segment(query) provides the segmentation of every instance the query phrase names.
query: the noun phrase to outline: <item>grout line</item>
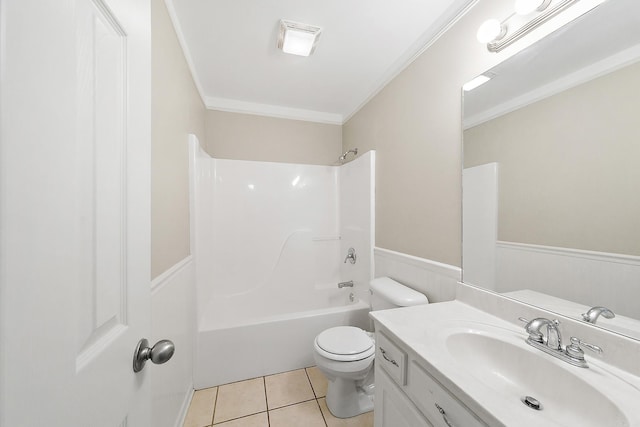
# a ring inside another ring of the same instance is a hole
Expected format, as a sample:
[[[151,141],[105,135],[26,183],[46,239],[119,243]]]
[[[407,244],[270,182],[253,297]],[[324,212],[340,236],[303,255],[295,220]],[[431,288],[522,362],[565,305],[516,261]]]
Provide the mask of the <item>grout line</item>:
[[[206,426],[209,427],[217,427],[222,425],[222,424],[230,422],[239,420],[257,415],[264,413],[267,413],[267,418],[268,416],[268,412],[266,411],[262,411],[260,412],[254,413],[234,418],[229,419],[216,424],[212,424],[211,426]]]
[[[194,390],[196,391],[203,390],[209,388],[220,387],[233,384],[239,383],[241,382],[255,380],[261,378],[265,378],[268,376],[274,376],[300,370],[305,370],[305,372],[307,368],[311,368],[317,366],[315,365],[311,365],[311,366],[299,368],[291,370],[278,372],[261,376],[253,377],[249,378],[222,384],[214,385],[210,387],[203,387],[205,388]]]
[[[312,389],[312,391],[316,399],[318,398],[317,394],[313,385],[313,383],[310,378],[309,374],[307,370],[309,368],[304,368],[305,373]]]
[[[265,394],[265,400],[266,410],[267,414],[268,426],[270,426],[269,409],[268,398],[266,383],[266,377],[264,376],[261,378],[263,379],[263,383]]]
[[[310,402],[314,400],[318,400],[316,398],[313,398],[305,400],[299,402],[291,403],[275,408],[270,409],[267,411],[273,411],[288,407],[294,406],[299,404],[306,403]]]
[[[217,387],[216,392],[216,396],[214,400],[214,404],[212,413],[211,424],[213,427],[215,417],[215,413],[217,404],[217,402],[219,395],[220,389],[221,388]]]
[[[328,424],[324,414],[321,407],[319,403],[319,399],[315,399],[319,409],[324,422],[326,427],[328,427]]]
[[[217,388],[216,398],[214,402],[214,408],[211,427],[215,427],[221,424],[213,424],[213,420],[215,417],[215,413],[217,405],[217,401],[219,396],[220,388],[225,385],[262,378],[264,387],[266,410],[241,416],[222,421],[224,423],[244,418],[266,412],[267,416],[268,424],[270,427],[270,411],[277,410],[300,404],[310,402],[315,400],[317,404],[326,427],[328,425],[324,413],[323,413],[318,400],[326,396],[317,397],[315,389],[314,389],[307,369],[316,366],[312,366],[303,368],[308,381],[312,389],[314,396],[314,398],[309,399],[298,402],[288,404],[275,408],[270,409],[268,403],[268,396],[266,384],[266,376],[252,378],[247,380],[243,380],[216,386]],[[283,373],[292,372],[299,369],[281,372]],[[268,376],[279,375],[277,374],[273,374]]]
[[[212,421],[212,427],[221,423],[214,424],[216,405],[217,407],[217,401],[220,394],[220,388],[227,385],[235,384],[246,381],[256,380],[261,378],[263,381],[263,388],[265,396],[265,400],[266,406],[265,411],[260,411],[247,414],[226,420],[220,422],[222,423],[243,418],[254,415],[259,414],[263,412],[268,412],[268,404],[266,400],[266,386],[265,377],[263,376],[261,377],[257,377],[246,380],[242,380],[217,386],[216,400],[214,404],[214,411]]]
[[[258,377],[254,377],[226,383],[212,386],[213,387],[205,387],[206,390],[206,388],[221,387],[223,386],[235,384],[247,381],[255,380],[257,379],[264,378],[264,376],[256,376]],[[275,375],[277,374],[272,374]]]
[[[256,415],[263,413],[267,413],[269,411],[259,411],[261,412],[257,412],[244,415],[233,418],[228,419],[220,422],[216,424],[212,424],[212,427],[215,427],[225,423],[238,420]]]
[[[290,373],[302,370],[306,370],[308,368],[306,367],[301,367],[303,368],[298,368],[290,370],[273,373],[265,375],[264,378],[268,377],[275,376],[283,374]],[[312,367],[316,365],[313,365],[309,367]]]

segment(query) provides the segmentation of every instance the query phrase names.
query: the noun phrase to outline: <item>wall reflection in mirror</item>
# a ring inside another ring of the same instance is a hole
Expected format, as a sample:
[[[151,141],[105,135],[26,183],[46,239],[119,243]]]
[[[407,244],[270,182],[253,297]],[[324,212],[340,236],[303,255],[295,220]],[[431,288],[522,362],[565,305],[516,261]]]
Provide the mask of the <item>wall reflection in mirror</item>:
[[[640,3],[636,0],[608,0],[596,8],[485,73],[491,80],[473,90],[464,92],[463,252],[463,281],[577,319],[593,307],[604,306],[616,315],[596,316],[598,310],[592,311],[586,319],[612,331],[640,339]]]

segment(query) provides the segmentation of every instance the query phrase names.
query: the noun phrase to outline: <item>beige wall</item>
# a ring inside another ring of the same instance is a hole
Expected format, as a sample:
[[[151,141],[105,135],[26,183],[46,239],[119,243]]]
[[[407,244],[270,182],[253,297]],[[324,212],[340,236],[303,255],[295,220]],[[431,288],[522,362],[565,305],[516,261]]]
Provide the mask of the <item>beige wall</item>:
[[[640,199],[638,195],[640,147],[639,97],[629,95],[640,93],[640,62],[467,130],[464,135],[465,168],[494,161],[500,164],[499,229],[499,240],[636,255],[640,255],[640,229],[637,225],[640,214]]]
[[[163,0],[151,0],[152,28],[152,117],[151,208],[151,276],[154,278],[189,255],[188,157],[187,134],[194,133],[204,142],[205,109],[194,84]]]
[[[478,4],[391,82],[343,126],[343,150],[357,146],[362,151],[377,149],[376,204],[376,246],[409,254],[457,266],[461,264],[461,85],[512,54],[511,50],[498,54],[489,53],[476,39],[476,31],[480,24],[490,17],[503,17],[509,15],[510,2],[485,1]]]
[[[195,132],[213,157],[318,164],[333,164],[342,151],[356,147],[362,152],[377,149],[376,246],[459,266],[461,250],[461,105],[460,88],[462,84],[509,56],[512,48],[500,54],[489,53],[475,38],[476,29],[486,18],[507,16],[512,6],[509,2],[486,1],[478,4],[370,101],[343,126],[330,125],[216,111],[205,111],[195,89],[162,0],[152,0],[153,49],[152,276],[156,276],[189,254],[186,134]]]
[[[206,111],[206,150],[212,156],[218,158],[328,165],[336,162],[341,153],[342,145],[342,126],[309,122],[211,110]]]

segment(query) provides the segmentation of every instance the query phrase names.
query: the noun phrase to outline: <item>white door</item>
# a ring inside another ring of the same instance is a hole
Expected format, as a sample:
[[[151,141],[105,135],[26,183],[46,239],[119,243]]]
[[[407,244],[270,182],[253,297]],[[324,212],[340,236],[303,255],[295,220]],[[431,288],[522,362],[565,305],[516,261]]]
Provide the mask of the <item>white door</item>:
[[[134,374],[132,367],[133,351],[139,339],[150,335],[149,227],[150,99],[150,0],[0,0],[0,317],[0,426],[5,427],[71,427],[116,426],[145,427],[151,425],[147,370]]]

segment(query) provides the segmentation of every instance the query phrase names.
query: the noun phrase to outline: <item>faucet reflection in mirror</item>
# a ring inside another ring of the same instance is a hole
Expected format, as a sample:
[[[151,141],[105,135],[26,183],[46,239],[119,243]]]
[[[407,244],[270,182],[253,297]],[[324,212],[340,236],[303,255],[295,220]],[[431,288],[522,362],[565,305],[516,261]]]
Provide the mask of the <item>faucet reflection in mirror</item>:
[[[596,324],[598,317],[602,315],[605,319],[612,319],[616,316],[611,310],[605,307],[599,306],[590,308],[586,313],[583,313],[582,316],[583,320],[589,323]]]

